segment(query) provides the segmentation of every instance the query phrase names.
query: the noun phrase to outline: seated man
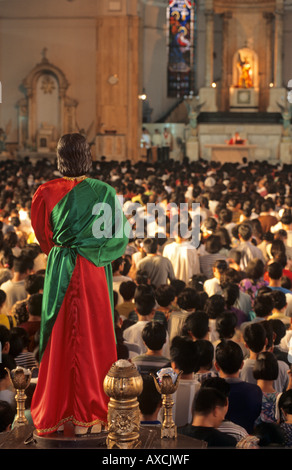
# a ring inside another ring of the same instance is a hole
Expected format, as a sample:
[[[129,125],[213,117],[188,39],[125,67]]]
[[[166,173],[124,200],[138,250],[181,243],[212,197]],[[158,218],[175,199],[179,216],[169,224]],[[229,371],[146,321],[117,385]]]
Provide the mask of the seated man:
[[[141,418],[141,425],[161,425],[161,422],[159,420],[159,412],[162,406],[162,400],[161,395],[156,388],[153,378],[149,375],[142,376],[143,380],[143,388],[142,392],[138,397],[139,406],[140,410]]]
[[[225,379],[230,384],[229,404],[228,411],[226,415],[227,419],[245,428],[248,433],[252,435],[254,428],[254,424],[261,412],[262,398],[262,391],[257,385],[243,381],[240,377],[240,371],[243,366],[243,353],[240,345],[231,340],[224,340],[217,345],[215,353],[215,366],[219,373],[219,376]]]
[[[195,346],[195,342],[190,337],[176,336],[172,341],[170,351],[171,366],[174,372],[178,374],[182,372],[177,390],[173,395],[174,406],[173,407],[173,417],[174,421],[177,426],[183,426],[190,422],[192,418],[192,413],[193,401],[196,394],[201,385],[195,377],[194,371],[197,370],[197,350]]]
[[[135,297],[136,310],[138,321],[127,328],[123,332],[123,337],[126,343],[134,344],[138,346],[140,350],[140,354],[147,353],[147,348],[142,338],[142,332],[144,328],[148,322],[154,320],[155,312],[155,308],[156,302],[154,292],[151,286],[142,284],[137,287]],[[166,341],[163,347],[163,354],[167,356],[169,352],[169,338],[167,333]]]
[[[187,287],[178,295],[177,302],[178,309],[172,312],[169,319],[168,324],[168,329],[170,341],[176,336],[182,334],[182,329],[186,319],[189,315],[198,309],[200,305],[200,298],[196,290],[192,288]]]
[[[166,284],[167,282],[175,279],[175,276],[172,263],[167,257],[159,255],[157,252],[158,248],[158,242],[156,238],[145,238],[143,244],[143,248],[147,256],[143,258],[137,263],[137,270],[142,270],[146,272],[151,284],[157,288],[161,285]]]
[[[142,331],[142,339],[145,344],[147,349],[146,353],[138,355],[132,358],[132,362],[136,365],[141,375],[148,374],[151,372],[155,374],[159,370],[162,368],[169,367],[170,365],[170,359],[166,357],[162,354],[163,346],[165,345],[167,337],[167,332],[165,327],[162,323],[155,321],[149,321],[145,326]]]
[[[236,447],[237,441],[235,437],[222,432],[217,429],[224,419],[228,408],[228,401],[225,395],[220,391],[214,388],[204,387],[199,390],[194,403],[192,424],[177,429],[179,433],[207,442],[207,447]]]

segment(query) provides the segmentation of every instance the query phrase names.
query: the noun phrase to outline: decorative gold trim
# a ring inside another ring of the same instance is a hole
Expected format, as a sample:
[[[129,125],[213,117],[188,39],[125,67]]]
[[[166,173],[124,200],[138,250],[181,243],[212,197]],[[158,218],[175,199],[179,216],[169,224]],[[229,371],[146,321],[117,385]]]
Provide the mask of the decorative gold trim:
[[[82,181],[88,178],[87,176],[83,175],[82,176],[76,177],[69,177],[63,176],[63,179],[70,181]]]
[[[57,431],[58,428],[63,425],[67,422],[71,422],[76,426],[80,426],[88,428],[96,424],[102,423],[101,424],[106,427],[108,423],[98,419],[88,423],[78,421],[72,416],[68,416],[70,417],[64,418],[61,420],[54,426],[50,428],[42,429],[36,429],[37,434],[41,435],[44,434],[49,434]]]

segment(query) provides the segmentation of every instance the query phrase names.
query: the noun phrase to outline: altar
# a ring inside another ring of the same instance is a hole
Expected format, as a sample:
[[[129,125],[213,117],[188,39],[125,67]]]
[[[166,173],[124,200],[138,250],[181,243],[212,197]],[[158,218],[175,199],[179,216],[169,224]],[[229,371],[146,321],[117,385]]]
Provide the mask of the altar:
[[[211,153],[210,158],[213,161],[218,161],[222,163],[229,162],[236,163],[242,162],[242,160],[245,156],[248,160],[253,160],[255,159],[254,155],[254,151],[257,147],[257,145],[241,144],[234,145],[226,144],[205,144],[205,148],[209,148]]]

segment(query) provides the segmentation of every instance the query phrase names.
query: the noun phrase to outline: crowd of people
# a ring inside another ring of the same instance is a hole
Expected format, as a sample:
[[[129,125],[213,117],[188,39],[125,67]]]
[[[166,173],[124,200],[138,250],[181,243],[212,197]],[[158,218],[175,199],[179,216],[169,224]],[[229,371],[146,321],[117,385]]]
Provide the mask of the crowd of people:
[[[272,165],[266,162],[222,163],[190,160],[148,163],[114,162],[104,158],[94,162],[89,176],[103,181],[113,186],[132,229],[125,254],[112,263],[115,310],[115,325],[118,358],[131,360],[137,367],[144,381],[144,390],[140,397],[141,423],[160,426],[163,419],[161,397],[156,390],[152,375],[164,369],[180,379],[174,397],[173,417],[179,433],[206,441],[209,447],[259,448],[260,447],[292,447],[292,381],[290,370],[292,359],[292,192],[292,168],[287,165]],[[30,206],[32,197],[39,185],[51,179],[60,177],[55,164],[45,159],[34,164],[27,160],[1,162],[0,184],[0,336],[3,357],[0,366],[0,432],[9,430],[15,416],[15,400],[5,367],[12,368],[18,365],[33,369],[32,392],[37,380],[38,360],[38,335],[41,318],[42,291],[46,267],[46,258],[36,239],[30,223]],[[27,415],[30,420],[28,399]]]

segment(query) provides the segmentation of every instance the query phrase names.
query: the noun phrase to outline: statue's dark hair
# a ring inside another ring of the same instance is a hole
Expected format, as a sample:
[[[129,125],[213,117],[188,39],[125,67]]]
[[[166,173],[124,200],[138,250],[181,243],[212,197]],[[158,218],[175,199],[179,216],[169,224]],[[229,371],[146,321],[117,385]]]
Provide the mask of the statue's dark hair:
[[[72,177],[76,177],[84,175],[88,173],[92,166],[92,158],[89,144],[87,142],[84,136],[78,133],[64,134],[59,140],[57,147],[57,155],[58,169],[63,176]]]

